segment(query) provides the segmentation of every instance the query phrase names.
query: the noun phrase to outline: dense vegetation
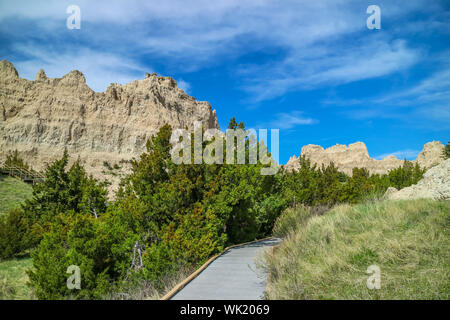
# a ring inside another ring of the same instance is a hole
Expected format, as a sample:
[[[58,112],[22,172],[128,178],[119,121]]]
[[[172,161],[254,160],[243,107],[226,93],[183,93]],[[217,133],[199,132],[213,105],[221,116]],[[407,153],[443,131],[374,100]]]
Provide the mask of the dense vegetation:
[[[299,206],[295,209],[289,209],[280,216],[275,225],[274,232],[285,239],[273,254],[267,254],[262,264],[268,270],[270,277],[267,294],[269,299],[450,299],[449,268],[448,269],[450,237],[448,230],[450,223],[450,205],[449,201],[415,200],[407,201],[385,201],[367,202],[363,204],[338,206],[325,215],[313,216],[308,208]],[[377,265],[380,269],[381,288],[377,290],[369,290],[365,283],[370,275],[366,271],[370,265]]]
[[[382,175],[378,174],[370,175],[367,169],[363,168],[354,168],[351,177],[346,175],[338,170],[332,162],[328,167],[323,166],[319,168],[315,165],[311,165],[310,161],[304,157],[299,158],[300,166],[298,170],[288,174],[284,174],[282,180],[282,194],[287,203],[292,204],[295,202],[311,206],[316,206],[325,205],[330,207],[338,203],[356,203],[371,197],[378,197],[384,194],[384,193],[389,186],[399,189],[416,183],[422,178],[424,171],[418,165],[414,165],[405,159],[403,166],[392,170],[387,174]]]
[[[449,159],[450,157],[450,140],[445,147],[443,153],[444,159]]]
[[[240,165],[210,164],[173,164],[171,156],[171,128],[166,124],[147,144],[147,151],[132,163],[131,174],[124,178],[114,202],[107,202],[106,182],[100,182],[87,175],[78,160],[69,169],[67,152],[46,169],[44,182],[33,186],[33,196],[18,209],[11,211],[0,220],[0,258],[7,259],[24,252],[31,252],[33,267],[28,274],[36,296],[41,299],[78,298],[98,298],[111,297],[111,293],[129,293],[144,283],[162,291],[167,279],[176,277],[181,271],[191,270],[228,245],[260,238],[271,234],[274,223],[284,209],[293,203],[311,206],[332,206],[338,203],[354,203],[365,199],[368,194],[382,194],[389,185],[399,188],[415,183],[422,177],[423,170],[407,161],[399,168],[386,175],[370,175],[365,169],[354,169],[352,178],[340,172],[332,165],[318,169],[302,157],[299,172],[289,173],[281,170],[275,175],[260,175],[261,163]],[[71,264],[81,268],[81,290],[69,290],[65,284],[69,275],[65,272]],[[229,129],[244,128],[244,124],[236,122],[233,117]],[[248,140],[245,145],[247,159],[251,147]],[[204,141],[203,149],[209,144]]]

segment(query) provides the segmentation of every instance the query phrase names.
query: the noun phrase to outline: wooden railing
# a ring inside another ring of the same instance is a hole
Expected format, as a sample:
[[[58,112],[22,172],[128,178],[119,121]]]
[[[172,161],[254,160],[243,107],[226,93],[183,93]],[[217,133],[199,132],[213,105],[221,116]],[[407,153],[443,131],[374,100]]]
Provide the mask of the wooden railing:
[[[36,183],[43,182],[45,177],[44,175],[36,171],[23,168],[15,166],[9,166],[3,163],[0,163],[0,173],[9,175],[10,176],[17,178],[25,182],[34,184]]]

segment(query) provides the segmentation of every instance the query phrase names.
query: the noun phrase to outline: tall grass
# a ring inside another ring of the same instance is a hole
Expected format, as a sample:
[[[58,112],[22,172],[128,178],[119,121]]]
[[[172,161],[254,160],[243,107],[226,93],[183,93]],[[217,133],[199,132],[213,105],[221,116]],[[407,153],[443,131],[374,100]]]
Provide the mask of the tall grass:
[[[158,286],[154,286],[152,282],[143,280],[140,280],[136,283],[122,284],[121,289],[104,297],[107,300],[159,300],[177,285],[196,270],[192,267],[182,267],[174,274],[168,275],[161,280]]]
[[[305,225],[309,218],[313,216],[319,216],[329,211],[329,206],[321,206],[309,207],[301,205],[297,205],[294,209],[290,207],[285,210],[281,216],[276,219],[273,229],[273,235],[277,237],[283,238],[287,236],[289,233],[294,232]]]
[[[410,200],[408,201],[372,201],[358,205],[342,205],[335,208],[325,215],[308,217],[308,213],[303,210],[288,210],[277,221],[274,232],[285,239],[274,252],[267,253],[260,262],[270,275],[267,291],[267,299],[450,299],[450,201]],[[381,271],[381,289],[368,289],[366,282],[369,276],[366,271],[370,265],[378,265]]]
[[[7,213],[11,210],[20,206],[20,204],[26,199],[32,196],[32,186],[15,178],[3,175],[0,175],[0,216]]]
[[[0,299],[33,299],[32,290],[27,286],[28,278],[27,273],[26,275],[25,270],[31,268],[32,264],[31,258],[25,257],[23,258],[17,258],[4,261],[0,261]]]

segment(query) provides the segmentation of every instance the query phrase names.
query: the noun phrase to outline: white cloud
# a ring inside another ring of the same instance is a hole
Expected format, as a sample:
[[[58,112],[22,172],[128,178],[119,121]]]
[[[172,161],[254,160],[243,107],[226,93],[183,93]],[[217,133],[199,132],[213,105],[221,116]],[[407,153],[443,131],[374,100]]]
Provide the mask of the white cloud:
[[[444,102],[446,101],[450,101],[450,65],[446,68],[445,64],[442,69],[421,80],[419,83],[409,88],[374,99],[372,103],[380,104],[384,104],[386,103],[398,105],[424,104],[425,103],[440,101]]]
[[[313,57],[295,60],[291,57],[279,64],[270,68],[264,67],[259,67],[260,78],[255,81],[256,83],[246,88],[253,93],[255,101],[269,99],[283,94],[289,91],[312,88],[322,85],[334,85],[383,76],[409,67],[419,60],[419,52],[408,47],[405,41],[398,40],[391,43],[377,40],[356,48],[352,46],[346,47],[345,52],[336,52],[326,48],[322,48],[315,53]]]
[[[177,82],[177,86],[183,90],[188,94],[190,94],[191,86],[190,84],[182,79],[178,79]]]
[[[421,152],[418,150],[407,149],[405,150],[401,150],[376,156],[375,159],[376,159],[380,160],[389,156],[394,156],[399,159],[404,160],[402,159],[412,160],[416,159],[418,154]]]
[[[441,129],[450,128],[450,51],[446,51],[444,55],[440,55],[436,57],[431,57],[430,60],[434,65],[438,65],[441,67],[418,81],[414,84],[409,84],[404,88],[395,88],[389,92],[365,98],[353,99],[342,99],[334,97],[325,99],[321,102],[328,107],[335,106],[345,107],[342,112],[355,119],[384,118],[398,118],[415,126],[426,127],[430,129]]]
[[[279,48],[284,54],[275,60],[263,64],[243,66],[247,73],[237,69],[236,76],[242,78],[243,88],[257,101],[274,98],[292,90],[301,90],[326,85],[336,85],[390,74],[409,67],[419,60],[419,52],[403,41],[392,41],[389,31],[371,32],[365,26],[367,5],[356,0],[321,1],[277,0],[215,0],[200,0],[189,2],[183,0],[157,1],[117,1],[57,0],[42,2],[17,0],[0,2],[0,23],[9,24],[12,19],[34,22],[33,28],[24,28],[25,35],[13,29],[3,28],[13,43],[38,38],[37,47],[46,39],[56,46],[64,41],[67,36],[64,32],[67,6],[73,4],[79,5],[81,9],[81,28],[78,33],[79,37],[98,47],[102,46],[108,54],[135,66],[139,66],[135,59],[142,57],[163,59],[167,66],[174,66],[179,71],[192,71],[267,48]],[[423,0],[413,1],[380,1],[382,18],[405,23],[401,19],[418,10],[440,10],[439,6]],[[60,49],[59,56],[69,59],[63,64],[53,64],[48,60],[47,68],[67,67],[73,69],[75,64],[70,54]],[[109,73],[102,67],[97,76],[120,76],[114,65]],[[97,87],[104,87],[104,83],[117,80],[109,78],[98,82]],[[94,68],[87,55],[82,65]],[[102,50],[90,48],[101,56]],[[55,60],[61,60],[54,51]]]
[[[289,113],[278,113],[274,115],[274,118],[270,120],[265,123],[256,126],[260,128],[281,129],[290,129],[302,125],[309,125],[318,123],[318,120],[312,119],[314,118],[305,117],[301,111],[293,111]]]
[[[146,71],[150,73],[153,71],[143,67],[131,60],[111,53],[83,47],[78,48],[76,51],[68,51],[57,53],[47,49],[43,46],[30,46],[19,44],[14,48],[26,55],[30,58],[15,63],[15,66],[18,70],[20,77],[34,80],[36,75],[40,69],[44,69],[48,77],[61,77],[71,71],[76,69],[82,72],[85,76],[87,84],[95,91],[100,92],[104,91],[111,82],[124,84],[136,79],[143,79]]]

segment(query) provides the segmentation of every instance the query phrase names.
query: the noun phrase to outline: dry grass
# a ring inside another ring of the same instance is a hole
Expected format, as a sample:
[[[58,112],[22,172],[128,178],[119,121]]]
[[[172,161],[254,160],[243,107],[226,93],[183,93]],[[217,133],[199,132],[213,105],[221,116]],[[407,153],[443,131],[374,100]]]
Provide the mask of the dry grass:
[[[333,209],[326,215],[312,217],[306,221],[307,212],[297,210],[299,217],[295,218],[296,211],[289,211],[281,217],[277,224],[275,231],[286,238],[273,255],[267,254],[260,263],[270,275],[267,293],[267,299],[450,299],[450,236],[449,232],[450,220],[450,202],[444,201],[412,200],[408,201],[370,202],[359,205],[342,205]],[[368,290],[366,283],[367,279],[370,275],[366,273],[367,268],[374,264],[381,268],[381,290]]]
[[[32,291],[26,284],[28,281],[28,277],[25,272],[25,270],[31,268],[32,264],[31,258],[26,257],[24,258],[17,258],[4,261],[0,261],[0,299],[33,299]]]
[[[162,280],[162,285],[157,287],[154,286],[152,282],[141,280],[135,285],[125,285],[128,288],[121,290],[121,292],[109,295],[104,299],[111,300],[158,300],[160,299],[179,283],[186,278],[195,271],[193,268],[182,268],[174,275],[168,276]]]

